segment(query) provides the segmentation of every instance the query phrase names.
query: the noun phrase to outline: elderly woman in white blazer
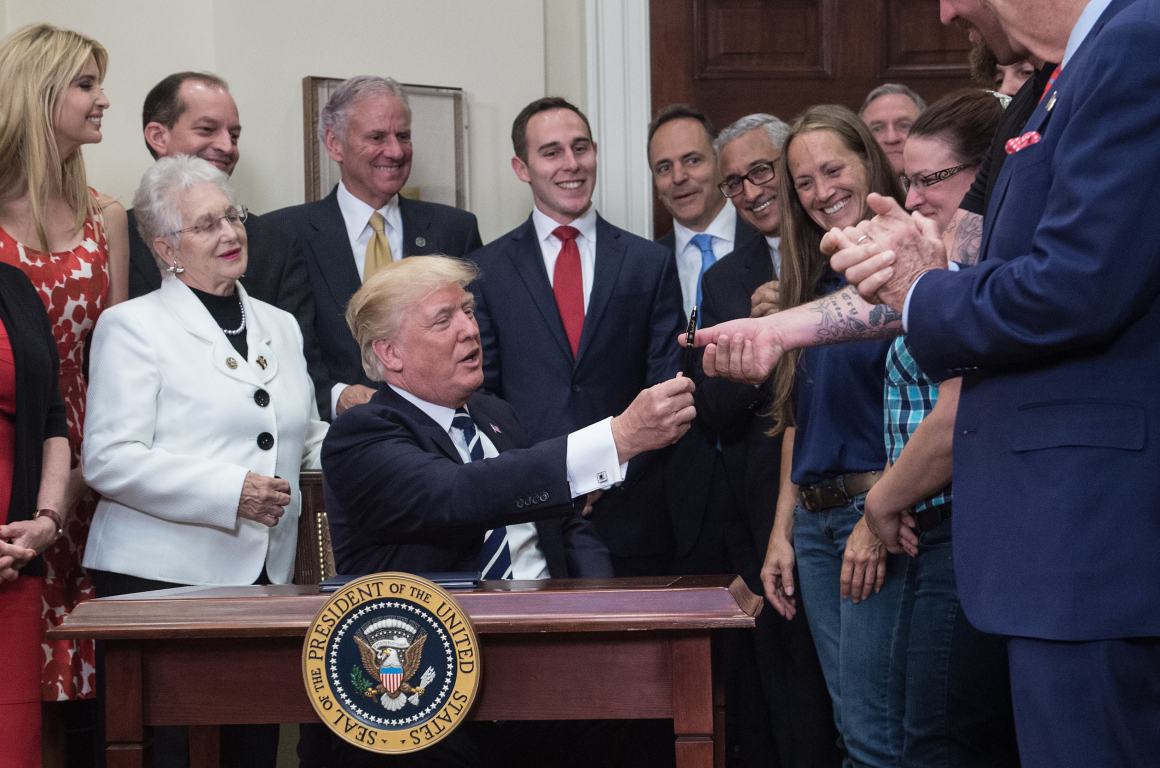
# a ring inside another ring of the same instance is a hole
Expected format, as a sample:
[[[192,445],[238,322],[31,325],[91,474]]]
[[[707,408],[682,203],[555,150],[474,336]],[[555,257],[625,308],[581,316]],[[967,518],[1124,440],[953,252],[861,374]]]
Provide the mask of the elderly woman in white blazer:
[[[186,156],[162,158],[145,174],[134,200],[134,213],[144,240],[151,245],[165,276],[158,290],[105,311],[93,334],[83,464],[85,479],[101,496],[88,540],[84,563],[93,573],[99,595],[179,585],[244,585],[259,582],[286,583],[292,578],[300,498],[298,482],[300,468],[316,468],[327,424],[320,422],[303,354],[301,331],[291,314],[248,296],[239,282],[247,265],[245,210],[238,205],[226,176],[203,159]]]

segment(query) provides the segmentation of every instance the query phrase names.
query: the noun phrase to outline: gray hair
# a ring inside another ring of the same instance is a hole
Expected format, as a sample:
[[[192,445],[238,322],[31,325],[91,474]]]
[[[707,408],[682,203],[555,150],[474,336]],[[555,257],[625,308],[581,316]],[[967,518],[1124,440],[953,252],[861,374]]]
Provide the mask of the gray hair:
[[[773,145],[780,151],[783,147],[790,130],[788,125],[783,121],[775,116],[764,113],[755,113],[742,117],[722,130],[713,141],[713,149],[719,155],[725,146],[744,135],[754,130],[764,129]]]
[[[920,114],[927,106],[925,100],[917,93],[906,85],[898,83],[886,83],[876,87],[868,93],[858,113],[861,118],[870,103],[883,96],[897,94],[906,96],[915,104]]]
[[[182,228],[180,205],[181,194],[196,184],[205,183],[215,184],[225,195],[233,206],[237,206],[236,195],[225,173],[204,159],[189,155],[175,155],[158,159],[144,174],[133,199],[133,211],[142,239],[153,251],[153,241],[158,238],[166,238],[175,248],[180,235],[172,234]]]
[[[347,304],[345,319],[360,349],[363,367],[366,374],[372,381],[383,381],[384,375],[373,347],[375,340],[395,338],[406,313],[428,295],[452,284],[466,289],[478,276],[478,268],[473,262],[444,255],[410,256],[392,263],[375,272],[355,293]]]
[[[350,108],[355,102],[365,97],[389,95],[400,99],[410,114],[411,108],[406,94],[401,84],[394,79],[368,75],[353,76],[342,82],[332,93],[321,113],[318,130],[320,142],[325,146],[326,134],[328,130],[340,138],[345,136]]]

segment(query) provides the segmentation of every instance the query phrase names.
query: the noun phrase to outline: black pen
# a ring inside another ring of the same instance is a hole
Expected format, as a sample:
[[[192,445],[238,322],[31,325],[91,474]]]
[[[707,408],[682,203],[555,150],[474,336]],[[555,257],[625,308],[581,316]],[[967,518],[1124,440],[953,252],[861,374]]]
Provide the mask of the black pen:
[[[696,362],[696,354],[694,346],[695,335],[697,328],[697,321],[698,307],[694,305],[691,311],[686,332],[686,347],[684,353],[684,360],[683,373],[685,377],[692,379]]]

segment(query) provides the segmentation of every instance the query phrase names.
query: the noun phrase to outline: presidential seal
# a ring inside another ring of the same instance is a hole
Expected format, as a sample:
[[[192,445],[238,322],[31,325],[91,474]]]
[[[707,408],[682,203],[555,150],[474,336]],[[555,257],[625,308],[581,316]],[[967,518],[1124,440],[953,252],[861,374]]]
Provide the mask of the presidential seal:
[[[303,647],[302,666],[306,691],[319,718],[342,739],[365,750],[390,754],[410,753],[430,746],[448,735],[465,719],[477,693],[481,672],[477,638],[466,614],[446,591],[429,581],[408,573],[380,573],[354,580],[337,591],[320,610],[309,627]]]

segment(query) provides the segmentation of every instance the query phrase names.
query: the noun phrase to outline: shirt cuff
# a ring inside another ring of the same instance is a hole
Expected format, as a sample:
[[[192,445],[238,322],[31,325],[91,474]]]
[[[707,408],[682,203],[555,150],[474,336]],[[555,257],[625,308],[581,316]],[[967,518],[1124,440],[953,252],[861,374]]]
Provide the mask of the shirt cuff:
[[[339,383],[334,384],[331,390],[331,410],[330,414],[332,422],[337,416],[337,405],[342,391],[349,386],[348,384],[339,382]]]
[[[921,279],[928,273],[924,272],[918,277],[910,287],[905,298],[902,313],[902,323],[903,333],[908,332],[909,328],[909,310],[912,296]],[[947,271],[954,272],[960,271],[962,267],[958,262],[952,261],[948,261]]]
[[[599,489],[604,490],[624,481],[627,473],[627,463],[621,464],[618,459],[618,453],[613,438],[610,417],[569,434],[567,438],[566,470],[572,496],[575,498]]]

